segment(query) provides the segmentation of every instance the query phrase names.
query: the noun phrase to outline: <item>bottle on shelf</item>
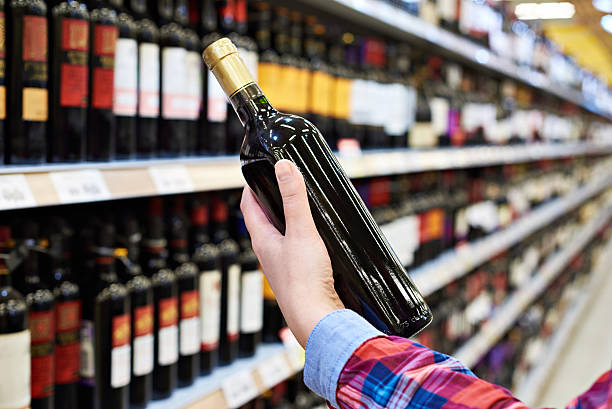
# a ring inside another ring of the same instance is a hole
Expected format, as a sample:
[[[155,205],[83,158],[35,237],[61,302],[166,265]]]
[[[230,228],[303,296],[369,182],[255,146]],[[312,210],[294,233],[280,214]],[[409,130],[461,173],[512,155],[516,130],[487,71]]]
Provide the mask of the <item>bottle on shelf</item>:
[[[12,136],[6,139],[8,163],[43,163],[46,159],[48,104],[48,92],[47,49],[48,45],[47,16],[47,6],[43,0],[33,0],[26,2],[9,2],[7,9],[6,42],[8,53],[6,70],[7,86],[6,94],[0,97],[6,98],[6,107],[8,118],[8,135]]]
[[[57,0],[49,3],[48,11],[49,23],[49,53],[50,57],[49,70],[49,102],[48,159],[53,162],[71,162],[82,161],[85,157],[87,126],[87,110],[89,99],[88,83],[89,79],[89,51],[90,47],[89,28],[89,13],[85,5],[75,0]]]
[[[294,88],[292,91],[294,95],[293,100],[293,104],[291,113],[298,115],[306,115],[308,108],[308,100],[309,88],[311,79],[308,61],[304,58],[303,45],[303,17],[299,12],[291,11],[289,16],[290,20],[289,36],[290,54],[293,59],[293,67],[295,79],[293,80]]]
[[[6,102],[6,72],[0,72],[0,163],[5,163],[5,128],[7,103]],[[6,40],[6,30],[5,5],[5,0],[0,0],[0,21],[1,23],[0,32]],[[3,64],[6,68],[6,55],[7,51],[6,46],[6,41],[4,41],[0,46],[0,64]]]
[[[120,228],[117,240],[120,246],[116,253],[119,262],[118,267],[119,276],[129,292],[131,311],[131,339],[132,351],[131,362],[130,403],[132,407],[145,407],[152,397],[154,358],[154,339],[153,326],[154,318],[153,293],[151,280],[143,274],[139,263],[140,257],[140,249],[142,242],[142,233],[137,219],[133,214],[125,213],[117,223]]]
[[[281,233],[285,230],[282,202],[272,163],[284,158],[293,160],[305,175],[309,196],[313,203],[313,217],[330,254],[334,268],[336,288],[345,305],[363,315],[381,330],[406,336],[413,336],[431,321],[431,312],[373,219],[318,130],[309,122],[299,117],[279,113],[270,104],[261,90],[252,79],[229,39],[222,39],[204,51],[205,62],[217,77],[248,130],[241,154],[244,176],[258,198],[270,220]],[[289,128],[277,126],[280,117]],[[227,75],[230,69],[237,75]],[[385,287],[379,286],[381,282],[388,283]],[[357,276],[359,270],[365,277]],[[344,194],[338,194],[340,186]],[[371,285],[372,280],[379,284]]]
[[[90,69],[89,74],[89,93],[90,97],[87,121],[87,141],[86,145],[87,159],[91,161],[108,161],[115,158],[115,143],[116,122],[113,110],[115,57],[116,45],[118,37],[118,23],[117,14],[106,0],[89,0],[88,5],[90,9],[90,32],[91,44],[89,56]]]
[[[158,0],[156,10],[157,23],[160,27],[161,77],[160,109],[161,115],[158,140],[159,155],[163,157],[173,157],[184,156],[187,152],[187,126],[184,99],[187,89],[186,77],[187,73],[185,64],[186,50],[186,39],[185,32],[181,26],[174,21],[174,9],[172,0]]]
[[[0,260],[0,360],[5,368],[11,368],[11,370],[5,370],[0,375],[0,406],[8,408],[30,407],[30,328],[28,322],[28,307],[24,298],[12,285],[8,262],[14,245],[10,228],[4,224],[0,229],[0,245],[2,253]]]
[[[192,255],[196,252],[198,248],[211,241],[209,227],[209,213],[207,204],[203,202],[201,198],[197,197],[191,200],[190,205],[190,216],[189,239],[189,248]]]
[[[23,277],[23,286],[22,291],[25,295],[26,302],[28,307],[28,319],[31,336],[31,408],[54,408],[55,343],[55,303],[53,293],[41,280],[39,274],[39,268],[40,250],[43,243],[39,241],[39,225],[30,219],[22,222],[18,245],[25,250],[25,255],[19,270]]]
[[[168,397],[177,386],[177,365],[179,353],[178,348],[178,290],[174,272],[167,268],[167,241],[165,237],[162,208],[163,204],[160,197],[149,198],[149,213],[147,223],[147,231],[144,243],[143,266],[147,276],[151,279],[154,297],[154,362],[153,383],[154,397]]]
[[[203,84],[202,77],[204,73],[204,68],[201,59],[201,42],[199,37],[195,30],[191,29],[185,29],[186,47],[186,53],[185,57],[187,90],[186,98],[188,109],[186,117],[186,126],[187,152],[191,155],[198,153],[198,149],[200,133],[200,118],[202,114]]]
[[[48,264],[48,270],[55,300],[55,408],[78,409],[78,391],[80,360],[80,332],[82,304],[80,294],[80,288],[73,278],[71,264],[71,250],[70,243],[73,233],[65,219],[59,217],[52,220],[47,235],[49,242],[49,247],[47,256]]]
[[[218,246],[221,263],[221,294],[220,325],[219,362],[223,365],[229,364],[237,358],[238,354],[240,323],[240,287],[241,273],[239,261],[239,247],[235,240],[230,236],[228,229],[228,204],[216,196],[212,204],[212,216],[214,231],[213,241]]]
[[[259,267],[258,259],[250,246],[242,249],[240,256],[241,279],[240,286],[240,327],[239,352],[241,356],[251,356],[255,354],[257,347],[261,341],[263,324],[263,275]]]
[[[149,14],[146,0],[130,0],[129,5],[130,10],[136,22],[136,27],[138,45],[137,100],[137,117],[136,156],[140,158],[150,158],[156,155],[157,149],[160,95],[159,91],[160,79],[159,29]]]
[[[199,154],[222,154],[226,153],[227,104],[224,94],[222,90],[210,72],[204,73],[203,90],[204,93],[200,132],[199,136],[200,140],[198,151]],[[218,17],[221,10],[217,11],[215,0],[203,0],[201,11],[200,34],[202,37],[201,43],[203,48],[222,37],[219,33]],[[226,7],[226,10],[232,11]]]
[[[336,142],[335,148],[337,148],[353,137],[351,133],[351,128],[348,120],[350,113],[350,96],[352,85],[352,81],[348,68],[345,64],[346,57],[344,40],[351,41],[352,34],[348,33],[343,33],[343,35],[337,35],[336,41],[331,44],[329,50],[329,55],[330,69],[332,73],[333,82],[332,87],[332,106],[331,110],[333,119],[333,138]],[[301,114],[296,112],[296,116]]]
[[[139,25],[124,6],[124,0],[111,0],[111,4],[118,15],[118,38],[116,44],[114,68],[113,112],[115,116],[116,126],[115,132],[111,137],[114,141],[116,159],[130,159],[135,155],[137,143],[137,120],[138,98],[138,45]]]

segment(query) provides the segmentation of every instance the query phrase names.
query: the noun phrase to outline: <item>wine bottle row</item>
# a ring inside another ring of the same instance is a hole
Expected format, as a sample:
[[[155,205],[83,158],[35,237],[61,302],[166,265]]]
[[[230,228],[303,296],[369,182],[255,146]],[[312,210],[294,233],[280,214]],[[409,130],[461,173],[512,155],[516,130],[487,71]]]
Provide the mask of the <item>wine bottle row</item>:
[[[0,136],[6,164],[31,164],[46,162],[104,161],[125,159],[238,153],[245,133],[214,77],[204,69],[200,55],[205,46],[226,35],[237,45],[252,74],[274,105],[282,111],[304,115],[321,129],[332,149],[451,146],[488,143],[497,144],[537,141],[570,141],[597,136],[601,126],[576,108],[507,81],[493,79],[424,51],[355,32],[349,27],[260,1],[234,0],[116,0],[58,1],[32,0],[0,4],[0,30],[5,39],[0,49]]]
[[[65,408],[124,408],[146,405],[149,400],[168,397],[178,387],[190,385],[201,374],[210,374],[218,365],[228,365],[238,358],[253,355],[262,338],[274,340],[282,325],[279,309],[270,309],[270,299],[266,313],[279,327],[264,326],[264,280],[234,197],[227,197],[231,204],[217,196],[206,202],[195,196],[185,203],[185,197],[178,196],[166,201],[154,197],[147,201],[124,202],[115,207],[107,205],[80,207],[24,213],[13,219],[4,218],[0,228],[2,255],[0,309],[0,363],[15,369],[1,375],[0,407]]]
[[[597,206],[595,201],[537,233],[513,248],[500,254],[492,260],[479,267],[466,276],[448,285],[428,298],[434,310],[434,323],[417,337],[417,341],[427,346],[451,355],[471,337],[476,334],[503,303],[509,297],[538,271],[547,256],[559,251],[588,219],[596,212]],[[562,321],[565,313],[571,308],[573,299],[586,283],[604,245],[610,237],[612,226],[608,225],[599,232],[582,251],[577,254],[533,303],[520,314],[507,332],[497,343],[493,344],[475,365],[474,372],[488,381],[513,389],[517,388],[540,359],[552,334]]]

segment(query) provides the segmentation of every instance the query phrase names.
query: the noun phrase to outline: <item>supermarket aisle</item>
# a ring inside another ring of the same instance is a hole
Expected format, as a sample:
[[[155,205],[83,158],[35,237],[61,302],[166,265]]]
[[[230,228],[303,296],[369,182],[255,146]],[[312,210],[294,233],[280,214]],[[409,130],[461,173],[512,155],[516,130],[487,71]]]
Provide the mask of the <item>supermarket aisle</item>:
[[[584,321],[577,324],[570,339],[560,355],[556,366],[551,372],[550,378],[535,402],[535,407],[549,407],[562,408],[574,397],[588,388],[600,374],[612,367],[612,329],[610,325],[610,311],[612,311],[612,274],[609,274],[605,282],[586,309],[583,315]]]

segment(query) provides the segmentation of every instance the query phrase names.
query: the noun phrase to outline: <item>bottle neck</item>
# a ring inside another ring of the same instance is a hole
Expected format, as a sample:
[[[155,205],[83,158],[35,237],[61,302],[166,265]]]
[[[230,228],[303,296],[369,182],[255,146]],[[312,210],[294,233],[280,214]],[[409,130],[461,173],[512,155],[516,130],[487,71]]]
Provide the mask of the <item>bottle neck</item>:
[[[255,83],[251,83],[235,93],[230,97],[230,101],[242,124],[246,127],[249,122],[260,121],[265,121],[270,117],[277,114],[278,112],[270,103],[259,86]]]

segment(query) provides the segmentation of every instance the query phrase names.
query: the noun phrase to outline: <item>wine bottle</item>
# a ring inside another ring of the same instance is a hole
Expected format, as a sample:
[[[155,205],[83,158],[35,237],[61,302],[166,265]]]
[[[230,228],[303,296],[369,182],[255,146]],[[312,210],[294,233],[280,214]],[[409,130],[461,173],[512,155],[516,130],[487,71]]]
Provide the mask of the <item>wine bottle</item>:
[[[345,65],[346,56],[344,43],[341,38],[330,46],[329,53],[330,69],[333,75],[332,94],[332,102],[331,115],[333,119],[333,138],[338,146],[352,138],[351,127],[348,120],[350,112],[350,96],[352,85],[352,80],[348,69]],[[343,35],[342,37],[350,40],[351,37]]]
[[[290,20],[291,20],[289,33],[290,53],[294,60],[297,79],[295,83],[296,88],[293,92],[295,93],[293,104],[293,113],[297,115],[306,115],[308,107],[308,96],[311,78],[308,61],[303,56],[303,26],[302,15],[298,12],[292,11],[290,14]]]
[[[227,110],[227,102],[223,91],[210,72],[207,72],[204,76],[203,86],[204,94],[202,116],[202,123],[200,135],[200,143],[198,151],[199,154],[222,154],[226,153],[226,146],[225,142],[226,132]],[[202,38],[201,43],[204,48],[222,37],[218,32],[217,15],[218,15],[214,0],[203,0],[202,5],[202,11],[201,26]]]
[[[154,360],[153,383],[154,397],[161,398],[169,396],[176,387],[177,383],[178,337],[178,292],[175,274],[172,270],[166,268],[167,262],[167,242],[164,235],[164,225],[162,217],[162,198],[156,197],[149,200],[149,215],[147,225],[147,233],[144,243],[144,257],[143,266],[152,283],[154,300]]]
[[[90,44],[89,33],[89,14],[85,5],[73,0],[64,1],[58,0],[51,3],[49,9],[49,52],[51,56],[49,67],[51,81],[49,82],[50,104],[48,142],[49,160],[55,162],[71,162],[84,160],[87,126],[87,110],[89,95],[88,87],[89,71],[88,61]]]
[[[179,24],[173,22],[174,10],[171,1],[159,0],[157,10],[158,24],[160,25],[161,69],[161,93],[160,97],[161,119],[159,125],[158,147],[160,156],[167,157],[184,156],[187,152],[186,125],[186,112],[184,104],[184,96],[187,92],[185,59],[186,53],[186,43],[185,32]]]
[[[131,377],[131,333],[130,300],[127,288],[119,282],[116,272],[116,263],[114,249],[116,234],[113,224],[105,221],[97,230],[97,237],[95,253],[95,268],[97,279],[93,323],[94,342],[93,347],[95,359],[95,398],[101,408],[129,408],[129,385]]]
[[[220,324],[221,282],[221,276],[219,252],[216,246],[211,243],[206,243],[196,249],[194,253],[193,260],[196,264],[199,270],[199,304],[200,308],[199,315],[201,319],[200,341],[201,345],[200,360],[200,370],[202,374],[208,374],[217,366]]]
[[[46,133],[48,113],[47,66],[47,7],[43,0],[33,0],[26,2],[9,1],[6,40],[9,45],[9,57],[7,61],[7,81],[8,135],[12,135],[7,140],[8,162],[13,163],[40,163],[46,161]]]
[[[132,371],[130,385],[130,402],[132,407],[145,407],[152,397],[152,385],[154,361],[153,309],[153,292],[150,279],[143,274],[139,263],[140,248],[142,237],[138,221],[132,214],[126,214],[117,224],[120,228],[118,239],[119,244],[126,249],[124,254],[119,253],[119,274],[127,289],[129,294],[131,309],[131,325],[132,329],[131,338],[132,351],[131,362]]]
[[[180,314],[179,331],[179,347],[178,378],[181,385],[191,385],[200,372],[199,356],[200,348],[200,334],[199,279],[199,271],[197,266],[191,262],[187,262],[178,267],[175,271],[179,293],[179,310]]]
[[[5,159],[5,137],[6,103],[6,70],[0,70],[0,163],[4,163]],[[6,20],[4,11],[5,9],[5,4],[4,0],[0,0],[0,33],[6,39]],[[0,46],[0,63],[2,67],[6,67],[6,40]]]
[[[205,62],[217,77],[247,129],[241,156],[243,175],[257,196],[270,220],[281,233],[285,230],[282,202],[273,167],[274,162],[285,158],[294,161],[304,175],[315,222],[331,256],[336,288],[345,305],[363,315],[378,328],[388,333],[411,337],[431,322],[431,312],[373,219],[318,130],[309,122],[299,117],[279,113],[270,104],[250,76],[231,41],[224,38],[204,51]],[[289,128],[277,125],[280,117]],[[234,74],[227,76],[229,68]]]
[[[187,153],[191,155],[198,153],[200,125],[199,121],[201,116],[203,96],[203,84],[202,77],[204,73],[201,58],[201,43],[198,34],[192,29],[185,29],[186,50],[185,59],[187,90],[186,99],[188,108],[186,114],[186,135]]]
[[[137,42],[138,26],[133,17],[124,9],[124,0],[111,0],[111,4],[118,15],[118,36],[115,53],[113,112],[115,116],[116,126],[113,136],[115,149],[115,158],[120,159],[128,159],[134,156],[136,149],[138,85],[138,46]]]
[[[89,89],[90,99],[87,122],[87,159],[93,161],[107,161],[113,158],[115,153],[114,137],[116,130],[116,123],[113,108],[114,77],[116,44],[118,36],[118,25],[117,14],[106,1],[98,0],[89,0],[90,12],[90,36],[92,40],[89,57],[90,64],[89,79]]]
[[[80,338],[81,312],[82,308],[79,285],[72,280],[70,241],[72,232],[64,219],[58,218],[51,223],[51,231],[48,236],[50,245],[48,254],[53,292],[55,300],[55,354],[56,358],[55,373],[55,407],[59,408],[74,409],[78,408],[78,390],[80,359]]]
[[[55,342],[54,305],[54,299],[52,291],[41,281],[39,274],[39,253],[37,248],[39,229],[38,224],[30,220],[22,222],[19,243],[25,249],[26,253],[19,270],[23,274],[24,280],[23,290],[28,308],[28,318],[31,337],[31,408],[54,408],[54,375],[55,355],[54,346]]]
[[[138,108],[136,148],[136,155],[140,158],[151,158],[156,154],[158,133],[159,101],[160,71],[159,40],[159,31],[154,21],[149,18],[146,0],[130,0],[129,4],[130,10],[137,21],[138,59],[138,100],[137,104]]]
[[[0,258],[0,362],[3,368],[11,368],[0,373],[0,407],[7,408],[22,408],[30,406],[30,332],[28,322],[28,308],[24,298],[12,285],[10,273],[4,258]],[[10,228],[6,226],[0,226],[0,245],[5,256],[9,256],[13,246]]]
[[[205,244],[210,242],[210,238],[209,225],[208,221],[209,217],[208,206],[199,199],[194,199],[191,203],[190,216],[190,231],[189,233],[190,237],[189,244],[190,252],[193,256],[197,249]]]
[[[218,246],[221,263],[221,294],[219,360],[222,365],[227,365],[234,361],[238,355],[240,300],[240,279],[241,273],[239,261],[239,247],[235,240],[230,237],[228,229],[228,205],[218,197],[213,200],[212,213],[214,225],[214,242]]]
[[[240,327],[239,350],[241,356],[251,356],[255,354],[257,347],[261,341],[263,322],[263,275],[259,268],[257,257],[250,247],[243,249],[240,255],[240,265],[242,270],[240,288]]]

